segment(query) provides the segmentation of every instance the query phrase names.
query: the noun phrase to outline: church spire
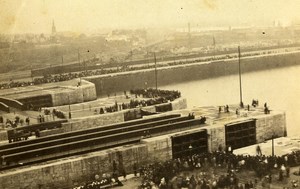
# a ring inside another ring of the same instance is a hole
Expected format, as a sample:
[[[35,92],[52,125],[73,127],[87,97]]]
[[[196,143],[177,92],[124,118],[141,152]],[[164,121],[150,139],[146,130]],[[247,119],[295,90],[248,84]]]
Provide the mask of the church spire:
[[[56,29],[54,21],[54,20],[53,18],[52,29],[52,34],[55,35],[56,33]]]

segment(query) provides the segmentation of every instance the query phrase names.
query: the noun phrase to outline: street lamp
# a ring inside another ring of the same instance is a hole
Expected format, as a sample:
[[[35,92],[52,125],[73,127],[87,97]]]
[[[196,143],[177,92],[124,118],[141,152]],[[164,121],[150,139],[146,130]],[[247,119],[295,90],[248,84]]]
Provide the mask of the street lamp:
[[[274,157],[275,150],[274,149],[274,139],[278,137],[277,136],[273,131],[272,138],[272,157]]]
[[[275,153],[274,139],[277,138],[277,134],[275,134],[274,130],[272,130],[271,141],[271,149],[272,157],[274,157]],[[268,140],[270,140],[270,138],[266,138],[265,141]]]

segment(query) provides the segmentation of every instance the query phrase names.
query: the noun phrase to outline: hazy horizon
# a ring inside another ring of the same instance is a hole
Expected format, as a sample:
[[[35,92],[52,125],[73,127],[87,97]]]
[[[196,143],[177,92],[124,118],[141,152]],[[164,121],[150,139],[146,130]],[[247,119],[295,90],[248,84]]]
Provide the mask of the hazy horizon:
[[[169,29],[187,27],[187,23],[191,23],[191,27],[205,28],[208,27],[221,27],[258,26],[270,26],[275,22],[279,21],[281,25],[286,26],[293,22],[299,22],[300,18],[298,11],[300,8],[298,1],[290,0],[194,0],[187,1],[181,0],[166,0],[162,1],[156,0],[149,0],[147,1],[137,0],[57,0],[0,0],[0,29],[1,33],[11,34],[20,33],[51,33],[52,20],[54,20],[58,32],[67,31],[86,33],[90,33],[110,29],[121,29],[164,28]]]

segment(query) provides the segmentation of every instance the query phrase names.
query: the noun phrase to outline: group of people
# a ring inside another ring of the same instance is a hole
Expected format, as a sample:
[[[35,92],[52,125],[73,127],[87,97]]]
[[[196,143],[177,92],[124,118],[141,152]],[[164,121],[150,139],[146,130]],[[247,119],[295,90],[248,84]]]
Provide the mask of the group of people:
[[[225,113],[229,113],[230,112],[229,107],[230,106],[226,105],[222,108],[222,106],[219,106],[219,113],[223,112],[222,111],[223,109]]]
[[[138,107],[143,107],[166,103],[169,101],[173,101],[181,96],[181,93],[178,91],[163,90],[148,88],[150,89],[140,89],[132,90],[130,91],[131,95],[135,95],[136,97],[149,98],[151,99],[144,99],[140,100],[136,99],[131,99],[129,103],[125,103],[119,104],[117,102],[112,106],[106,107],[102,107],[99,109],[99,113],[100,114],[115,112],[122,110],[135,108]],[[94,110],[95,114],[97,114],[98,112],[97,110]],[[125,91],[124,90],[124,94],[127,95]]]
[[[51,115],[51,113],[54,121],[55,119],[55,117],[62,118],[60,119],[65,119],[66,118],[63,112],[54,108],[53,107],[52,112],[47,108],[44,109],[44,114],[47,115]]]
[[[161,163],[157,163],[141,166],[139,171],[142,178],[142,183],[140,186],[141,189],[151,189],[155,188],[159,189],[170,188],[178,188],[185,187],[193,189],[197,186],[204,189],[231,188],[245,189],[254,188],[254,186],[257,182],[257,180],[243,181],[243,185],[239,180],[238,176],[239,172],[245,170],[250,171],[254,171],[259,178],[262,179],[262,185],[266,185],[271,184],[274,170],[278,172],[277,180],[282,181],[285,177],[289,177],[290,173],[290,166],[294,166],[300,164],[300,152],[296,152],[283,156],[268,156],[260,155],[254,156],[246,155],[235,155],[229,152],[227,153],[220,151],[219,152],[195,154],[192,156],[183,157]],[[200,173],[196,175],[183,176],[179,174],[186,171],[192,171],[196,169]],[[228,173],[219,175],[214,174],[218,168],[226,168]]]
[[[5,119],[3,116],[0,116],[0,124],[2,125],[6,124],[4,125],[8,128],[10,127],[15,128],[19,126],[19,125],[23,126],[24,124],[29,125],[30,123],[30,118],[28,117],[25,118],[25,121],[24,120],[24,119],[23,119],[18,116],[15,117],[15,120],[11,120],[7,118],[5,122],[4,118]]]
[[[96,177],[94,181],[87,183],[86,183],[83,185],[72,188],[75,189],[99,189],[110,188],[116,186],[123,186],[122,182],[113,178],[113,177],[108,176],[104,176],[100,179],[99,180],[99,176],[96,175]]]
[[[162,97],[166,99],[171,101],[175,99],[180,97],[181,95],[180,91],[174,90],[165,90],[149,88],[147,89],[138,89],[130,90],[130,93],[138,96],[142,96],[144,98],[149,98]]]
[[[95,178],[91,181],[89,181],[85,183],[82,185],[74,187],[73,189],[97,189],[110,188],[116,186],[123,186],[123,183],[119,180],[119,176],[121,175],[123,176],[125,181],[126,181],[126,172],[123,163],[121,163],[117,164],[115,160],[113,160],[112,165],[112,174],[103,174],[101,178],[99,175],[95,175]]]

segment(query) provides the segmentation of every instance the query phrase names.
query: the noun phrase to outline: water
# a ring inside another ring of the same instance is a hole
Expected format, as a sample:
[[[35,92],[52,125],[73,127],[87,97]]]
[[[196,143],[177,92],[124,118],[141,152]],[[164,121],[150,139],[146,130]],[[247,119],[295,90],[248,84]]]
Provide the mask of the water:
[[[266,102],[271,109],[286,111],[287,126],[288,136],[300,136],[300,70],[300,66],[293,66],[295,67],[290,67],[247,73],[242,74],[243,96],[244,105],[251,104],[252,99],[258,99],[261,107]],[[174,84],[160,87],[160,88],[165,89],[177,90],[181,91],[183,97],[187,98],[188,108],[204,106],[216,106],[230,104],[237,104],[240,102],[239,89],[239,80],[238,75],[231,75],[217,78]]]

